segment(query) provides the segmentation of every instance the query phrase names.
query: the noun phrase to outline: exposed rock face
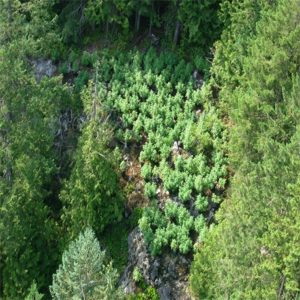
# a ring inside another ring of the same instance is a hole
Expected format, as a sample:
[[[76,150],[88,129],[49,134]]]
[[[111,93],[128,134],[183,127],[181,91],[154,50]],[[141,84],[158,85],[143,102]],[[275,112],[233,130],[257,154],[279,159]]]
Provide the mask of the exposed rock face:
[[[128,260],[128,264],[120,280],[120,283],[124,288],[125,293],[133,293],[135,290],[135,284],[132,278],[132,273],[135,267],[139,268],[139,269],[147,283],[153,285],[157,289],[161,300],[187,300],[191,299],[188,293],[188,278],[189,268],[191,261],[185,257],[181,255],[170,253],[157,257],[152,257],[148,252],[142,234],[138,228],[135,228],[130,234],[128,238],[128,249],[129,255]]]
[[[54,76],[54,75],[57,70],[57,68],[52,61],[53,60],[47,59],[38,59],[36,60],[32,60],[31,62],[33,66],[36,79],[38,82],[45,76],[50,77]]]
[[[192,77],[193,77],[195,83],[195,87],[198,89],[201,89],[202,85],[203,87],[204,81],[198,70],[194,70]]]

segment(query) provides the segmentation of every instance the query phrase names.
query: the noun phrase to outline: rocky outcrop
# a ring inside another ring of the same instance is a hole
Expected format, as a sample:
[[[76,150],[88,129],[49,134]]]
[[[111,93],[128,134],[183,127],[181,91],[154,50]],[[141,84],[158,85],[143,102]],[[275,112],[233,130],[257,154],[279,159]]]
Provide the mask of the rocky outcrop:
[[[191,299],[188,293],[188,274],[191,261],[182,255],[171,253],[166,253],[158,257],[152,257],[148,251],[144,241],[143,236],[139,229],[135,228],[130,234],[128,238],[128,264],[124,272],[121,277],[120,282],[124,289],[125,293],[133,293],[135,290],[135,283],[132,278],[132,275],[134,268],[138,268],[143,276],[146,282],[156,288],[162,300],[187,300]]]
[[[34,70],[35,77],[38,82],[45,76],[50,77],[54,76],[57,70],[57,68],[55,64],[49,59],[35,59],[37,60],[32,60],[31,63],[33,67],[33,72]]]

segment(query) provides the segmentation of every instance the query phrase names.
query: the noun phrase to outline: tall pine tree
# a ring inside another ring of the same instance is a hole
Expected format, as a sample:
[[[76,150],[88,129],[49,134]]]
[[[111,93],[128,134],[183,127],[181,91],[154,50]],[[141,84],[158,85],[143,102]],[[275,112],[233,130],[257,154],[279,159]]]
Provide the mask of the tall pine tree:
[[[117,273],[112,267],[111,263],[107,263],[105,257],[105,252],[101,250],[99,243],[95,236],[94,232],[88,228],[73,242],[69,246],[67,250],[63,254],[62,259],[62,263],[53,277],[53,282],[50,288],[52,299],[62,300],[75,299],[95,300],[98,299],[122,299],[122,295],[119,289],[116,288],[116,285],[118,277]]]

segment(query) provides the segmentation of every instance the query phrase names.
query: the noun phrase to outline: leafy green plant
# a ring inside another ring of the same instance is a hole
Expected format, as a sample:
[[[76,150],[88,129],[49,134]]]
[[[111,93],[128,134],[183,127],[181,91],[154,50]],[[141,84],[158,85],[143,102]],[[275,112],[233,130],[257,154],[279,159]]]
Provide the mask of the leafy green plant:
[[[140,281],[144,278],[143,277],[140,271],[137,267],[135,267],[132,274],[133,278],[133,280],[137,283],[142,282]]]
[[[81,64],[86,67],[92,67],[96,60],[96,55],[94,53],[90,53],[86,51],[84,51],[81,56]]]
[[[171,201],[168,201],[165,206],[164,214],[155,206],[146,209],[145,212],[139,222],[140,227],[144,234],[146,242],[149,243],[150,249],[153,255],[159,254],[167,245],[170,245],[171,249],[182,253],[186,253],[191,250],[193,244],[189,234],[193,229],[194,223],[193,219],[186,208]]]
[[[147,182],[144,187],[145,195],[150,198],[154,198],[156,195],[156,190],[157,188],[155,184],[153,183]]]
[[[150,286],[148,286],[148,287],[143,290],[145,291],[139,292],[135,295],[130,296],[129,295],[128,300],[159,300],[160,298],[158,293],[154,287]]]
[[[80,92],[84,87],[87,83],[89,78],[89,74],[85,71],[81,71],[75,79],[74,82],[75,90],[78,92]]]
[[[68,72],[68,64],[69,63],[65,62],[59,66],[59,72],[63,74],[67,74]]]
[[[147,163],[149,164],[145,163],[142,167],[141,171],[141,175],[143,176],[145,180],[149,180],[152,176],[152,169],[151,164]]]
[[[112,56],[104,53],[99,63],[97,88],[107,108],[116,112],[122,122],[117,131],[118,137],[124,144],[137,143],[141,145],[139,159],[142,165],[141,174],[145,181],[145,195],[151,199],[157,199],[157,189],[167,191],[172,197],[177,197],[181,203],[178,207],[177,214],[182,213],[182,209],[187,209],[186,219],[193,219],[187,208],[191,201],[195,203],[195,208],[201,213],[205,213],[208,205],[208,195],[219,202],[222,198],[222,190],[225,186],[227,174],[225,166],[227,162],[224,151],[225,131],[216,109],[208,102],[204,98],[207,92],[195,88],[192,77],[193,66],[172,53],[162,52],[159,56],[152,48],[143,55],[137,52]],[[175,220],[178,220],[176,216],[168,217],[166,207],[161,210],[156,208],[154,214],[153,207],[145,209],[140,225],[153,253],[159,253],[165,246],[170,246],[174,251],[187,252],[192,249],[192,242],[190,238],[193,225],[185,226],[182,220],[177,224]],[[155,223],[156,215],[160,215],[161,222],[159,226]],[[205,61],[198,58],[199,67],[204,66]],[[199,106],[202,113],[198,114]]]

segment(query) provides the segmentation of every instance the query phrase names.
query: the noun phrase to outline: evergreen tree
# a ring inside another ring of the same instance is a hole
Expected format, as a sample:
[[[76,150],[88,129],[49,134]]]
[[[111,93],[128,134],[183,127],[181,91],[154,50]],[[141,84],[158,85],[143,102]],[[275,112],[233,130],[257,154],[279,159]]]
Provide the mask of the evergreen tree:
[[[175,1],[175,6],[177,3],[177,11],[178,19],[182,25],[182,43],[183,47],[188,45],[192,46],[196,46],[198,51],[203,51],[203,53],[207,53],[209,50],[207,47],[212,45],[214,41],[218,38],[221,30],[221,25],[220,21],[218,17],[219,6],[220,0],[200,1],[189,0],[179,1]],[[204,30],[202,29],[207,28]]]
[[[25,299],[26,300],[42,300],[43,298],[43,294],[40,294],[38,291],[37,286],[35,282],[33,282],[29,290],[29,292]]]
[[[118,173],[118,169],[120,158],[118,149],[112,151],[109,145],[112,138],[112,132],[107,121],[107,117],[104,112],[101,112],[101,104],[97,96],[93,94],[92,86],[83,93],[85,109],[89,119],[83,128],[82,135],[80,139],[74,165],[70,179],[66,183],[64,188],[61,192],[61,199],[64,205],[64,213],[62,217],[72,238],[78,235],[82,228],[88,226],[92,226],[99,234],[107,225],[120,220],[122,216],[123,197],[121,191]]]
[[[296,299],[299,293],[300,281],[298,268],[300,256],[299,245],[299,200],[299,127],[300,107],[298,99],[300,90],[298,70],[300,64],[299,51],[299,38],[300,30],[297,9],[300,4],[299,0],[293,0],[261,5],[260,16],[250,37],[245,38],[245,50],[239,52],[240,63],[230,67],[237,68],[233,80],[226,80],[220,94],[221,99],[229,110],[230,123],[230,159],[235,172],[229,197],[223,204],[218,217],[219,224],[210,230],[204,243],[200,244],[191,273],[191,284],[195,294],[201,299]],[[217,69],[220,60],[216,60],[216,75],[220,70],[222,77],[231,74],[230,69]],[[247,15],[250,11],[242,6],[238,19],[243,22],[242,16]],[[229,29],[238,33],[238,29],[234,23]],[[230,50],[226,55],[231,55],[232,45],[228,45]],[[220,51],[229,51],[221,45]],[[240,27],[243,35],[245,27]]]
[[[63,300],[66,299],[84,299],[89,300],[104,299],[121,299],[122,295],[116,287],[116,283],[118,278],[117,272],[113,269],[111,263],[107,263],[105,259],[105,252],[100,249],[99,243],[92,230],[88,228],[84,232],[80,234],[78,238],[70,244],[68,248],[63,254],[62,259],[62,263],[53,277],[53,282],[50,288],[51,294],[53,299]]]
[[[45,56],[52,56],[52,58],[56,59],[62,54],[63,48],[58,30],[57,15],[52,11],[56,0],[32,0],[28,1],[8,0],[4,0],[0,2],[0,37],[1,45],[12,48],[16,48],[19,56],[25,58],[42,55]]]
[[[0,183],[1,187],[0,198],[0,225],[1,229],[0,236],[1,276],[4,297],[11,299],[18,299],[24,297],[27,290],[35,277],[39,288],[44,291],[48,285],[50,277],[47,270],[51,270],[55,265],[57,252],[53,249],[57,249],[56,233],[57,227],[50,217],[51,211],[46,200],[49,195],[48,187],[57,169],[55,161],[54,141],[57,128],[57,120],[60,110],[69,98],[68,90],[61,84],[61,78],[45,79],[37,83],[26,62],[24,62],[22,52],[17,50],[18,42],[13,45],[6,46],[1,49],[0,76],[1,111],[0,138],[1,147],[0,160]]]
[[[85,17],[84,12],[87,2],[87,0],[72,0],[67,2],[64,6],[60,14],[60,22],[62,25],[62,36],[65,42],[70,43],[76,43],[78,44],[82,42],[82,36],[84,32],[86,21]]]
[[[92,25],[99,25],[104,28],[105,33],[107,37],[109,30],[109,26],[117,24],[124,29],[129,29],[129,17],[132,10],[132,6],[129,0],[106,0],[101,2],[92,0],[88,0],[87,5],[85,12],[87,19]]]

